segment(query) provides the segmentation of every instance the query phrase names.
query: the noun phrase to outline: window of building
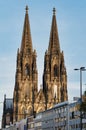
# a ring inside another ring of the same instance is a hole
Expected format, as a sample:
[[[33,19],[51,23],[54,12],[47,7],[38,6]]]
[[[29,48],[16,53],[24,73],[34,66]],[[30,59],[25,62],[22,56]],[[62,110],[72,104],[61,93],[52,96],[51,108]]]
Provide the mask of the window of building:
[[[58,75],[58,69],[57,65],[54,65],[54,77],[57,77]]]
[[[30,75],[30,67],[27,63],[25,66],[25,75],[31,76]]]

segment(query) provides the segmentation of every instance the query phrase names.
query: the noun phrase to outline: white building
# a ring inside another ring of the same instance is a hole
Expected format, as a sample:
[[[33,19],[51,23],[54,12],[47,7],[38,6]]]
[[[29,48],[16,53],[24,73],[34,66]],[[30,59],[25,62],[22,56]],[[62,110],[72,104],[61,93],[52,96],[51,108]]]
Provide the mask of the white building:
[[[70,103],[67,101],[60,103],[54,106],[54,107],[43,112],[38,113],[35,117],[33,116],[27,117],[27,119],[21,120],[19,123],[15,123],[18,124],[18,127],[15,128],[18,128],[20,130],[24,130],[26,127],[26,130],[81,130],[80,123],[81,125],[80,120],[80,113],[78,109],[78,107],[80,103],[80,101],[78,100],[76,101],[74,101]],[[86,120],[84,117],[82,120],[82,130],[86,130]],[[8,129],[11,130],[11,128]]]
[[[43,115],[42,112],[41,113],[37,113],[35,118],[34,119],[34,130],[42,130],[42,122],[43,124],[42,115]]]
[[[81,124],[80,119],[81,119],[80,116],[80,110],[79,112],[78,107],[80,103],[79,99],[78,101],[75,101],[69,104],[69,130],[81,130],[81,125],[82,125],[82,130],[86,130],[86,118],[85,120],[83,116],[82,118],[82,124]]]
[[[56,105],[52,108],[43,112],[42,115],[42,130],[68,130],[69,117],[68,110],[68,105],[69,107],[68,102],[62,102],[64,103],[60,103]]]

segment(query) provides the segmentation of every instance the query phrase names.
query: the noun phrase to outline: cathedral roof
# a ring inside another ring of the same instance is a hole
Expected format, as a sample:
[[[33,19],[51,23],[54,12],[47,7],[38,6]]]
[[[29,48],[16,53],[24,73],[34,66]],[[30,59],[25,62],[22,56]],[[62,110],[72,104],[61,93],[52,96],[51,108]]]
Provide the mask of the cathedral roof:
[[[22,36],[21,49],[20,51],[24,52],[25,49],[28,48],[28,51],[32,52],[32,42],[30,29],[30,25],[28,13],[28,6],[26,6],[26,11],[24,23],[23,32]]]
[[[56,11],[54,7],[53,9],[53,13],[52,22],[50,36],[49,45],[48,50],[51,54],[51,52],[57,53],[55,52],[60,52],[60,48],[59,39],[57,26],[56,17],[56,13],[55,15]]]

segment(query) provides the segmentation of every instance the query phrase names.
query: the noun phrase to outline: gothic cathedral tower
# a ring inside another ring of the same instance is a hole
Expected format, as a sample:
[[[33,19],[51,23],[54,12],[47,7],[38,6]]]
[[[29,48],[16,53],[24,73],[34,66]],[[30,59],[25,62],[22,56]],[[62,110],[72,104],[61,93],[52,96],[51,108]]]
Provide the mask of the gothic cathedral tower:
[[[33,90],[34,92],[34,97],[35,99],[37,95],[38,79],[38,75],[36,63],[36,52],[35,50],[33,51],[31,35],[30,28],[30,26],[28,14],[28,8],[26,5],[26,11],[24,25],[22,38],[21,47],[22,48],[18,49],[17,56],[16,75],[15,83],[14,94],[14,98],[13,96],[14,102],[13,119],[15,120],[19,120],[23,118],[24,118],[25,115],[28,111],[28,115],[32,115],[31,114],[33,111],[33,107],[32,109],[33,103]]]
[[[46,99],[47,105],[48,105],[52,102],[57,103],[62,102],[68,100],[67,91],[67,76],[66,69],[64,61],[64,57],[63,50],[61,53],[59,40],[58,33],[56,19],[56,14],[55,14],[56,12],[54,7],[53,11],[53,15],[51,28],[49,44],[48,49],[45,53],[44,64],[43,82],[43,89]]]
[[[20,49],[18,49],[17,56],[16,72],[15,83],[13,99],[13,122],[16,121],[17,121],[23,118],[27,115],[32,115],[34,111],[36,111],[36,113],[46,110],[44,109],[52,108],[54,104],[62,102],[68,100],[67,91],[67,76],[65,64],[64,59],[64,55],[62,50],[61,52],[58,34],[56,19],[55,8],[53,10],[53,15],[51,28],[49,44],[48,49],[45,53],[44,62],[43,82],[43,89],[40,89],[38,92],[38,74],[36,62],[36,50],[33,50],[32,41],[31,36],[29,19],[28,12],[28,8],[26,5],[26,11],[24,25],[22,38],[21,45]]]

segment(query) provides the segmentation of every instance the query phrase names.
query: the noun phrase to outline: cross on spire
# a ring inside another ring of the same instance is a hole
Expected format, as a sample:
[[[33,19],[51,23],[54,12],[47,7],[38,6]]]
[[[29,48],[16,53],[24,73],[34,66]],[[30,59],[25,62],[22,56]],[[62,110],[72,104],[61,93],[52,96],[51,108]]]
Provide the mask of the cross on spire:
[[[26,4],[26,8],[25,9],[27,14],[28,12],[28,6]]]
[[[55,6],[53,9],[53,15],[55,15],[56,11]]]

